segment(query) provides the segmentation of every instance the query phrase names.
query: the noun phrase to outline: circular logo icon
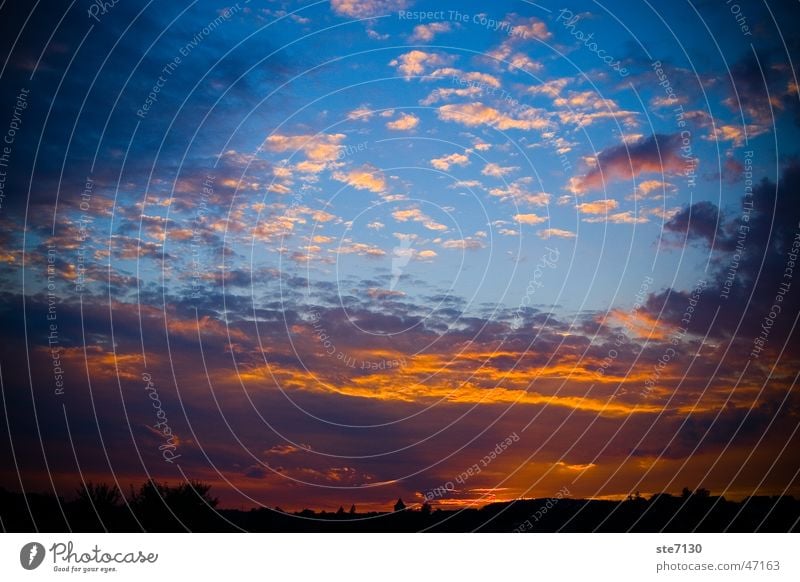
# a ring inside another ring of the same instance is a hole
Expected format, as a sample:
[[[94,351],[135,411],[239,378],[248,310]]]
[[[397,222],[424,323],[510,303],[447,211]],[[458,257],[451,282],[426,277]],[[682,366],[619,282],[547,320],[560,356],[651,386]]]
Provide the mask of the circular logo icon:
[[[20,552],[20,562],[23,568],[27,570],[33,570],[40,566],[45,557],[45,549],[42,544],[35,542],[30,542],[23,546]]]

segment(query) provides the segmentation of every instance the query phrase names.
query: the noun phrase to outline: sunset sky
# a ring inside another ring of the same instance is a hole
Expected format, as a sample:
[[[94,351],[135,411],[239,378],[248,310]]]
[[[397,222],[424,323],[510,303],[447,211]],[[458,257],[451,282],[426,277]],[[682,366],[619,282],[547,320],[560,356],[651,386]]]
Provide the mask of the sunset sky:
[[[147,478],[207,481],[226,507],[388,509],[399,496],[411,505],[450,482],[431,502],[435,507],[460,507],[522,497],[547,497],[566,487],[572,497],[614,498],[699,487],[736,499],[755,494],[800,494],[797,379],[800,272],[792,262],[800,246],[800,100],[795,65],[800,37],[786,26],[789,2],[763,6],[717,2],[637,3],[424,2],[380,0],[119,3],[102,11],[85,1],[68,10],[50,1],[32,8],[2,6],[3,44],[0,163],[0,373],[3,402],[0,486],[71,494],[84,480],[137,484]]]

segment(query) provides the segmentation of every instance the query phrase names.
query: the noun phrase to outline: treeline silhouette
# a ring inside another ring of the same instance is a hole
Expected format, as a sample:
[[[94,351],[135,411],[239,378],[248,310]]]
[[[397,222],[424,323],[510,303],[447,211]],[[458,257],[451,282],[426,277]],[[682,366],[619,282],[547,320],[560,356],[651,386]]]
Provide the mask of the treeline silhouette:
[[[391,511],[359,513],[354,505],[347,511],[342,508],[335,512],[305,510],[288,513],[277,507],[242,510],[218,508],[218,500],[210,494],[212,486],[192,480],[175,486],[149,481],[125,495],[116,486],[88,483],[78,489],[76,497],[70,501],[52,494],[13,492],[0,488],[0,523],[5,532],[231,532],[240,531],[263,532],[558,532],[723,532],[797,532],[800,518],[800,501],[790,496],[753,496],[737,502],[710,495],[709,491],[684,489],[680,496],[662,493],[646,499],[636,494],[622,501],[562,498],[523,499],[458,510],[434,509],[427,503],[411,508],[399,500]]]

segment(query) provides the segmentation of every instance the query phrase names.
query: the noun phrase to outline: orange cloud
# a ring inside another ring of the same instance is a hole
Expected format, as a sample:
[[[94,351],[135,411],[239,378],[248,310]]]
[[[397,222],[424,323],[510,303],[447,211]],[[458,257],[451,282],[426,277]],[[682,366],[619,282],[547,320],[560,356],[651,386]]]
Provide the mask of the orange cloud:
[[[533,225],[541,223],[546,221],[547,219],[543,217],[537,215],[533,213],[526,214],[515,214],[513,218],[521,224],[529,225]]]
[[[424,74],[426,69],[447,66],[454,60],[454,56],[429,53],[419,50],[413,50],[400,56],[396,59],[389,62],[390,66],[396,67],[398,71],[408,80],[413,76],[420,76]]]
[[[519,169],[519,167],[510,166],[506,167],[501,166],[496,163],[487,163],[481,172],[484,175],[500,178],[506,175]]]
[[[331,0],[331,8],[337,14],[344,16],[355,18],[366,18],[383,14],[386,14],[407,8],[410,4],[410,0]]]
[[[503,113],[499,110],[479,102],[463,104],[450,104],[439,107],[437,114],[441,120],[455,122],[472,127],[483,125],[491,126],[503,131],[511,129],[530,130],[540,130],[548,128],[551,124],[546,115],[538,109],[532,108],[524,108],[516,117]]]
[[[683,158],[680,151],[681,139],[679,134],[656,135],[628,144],[617,145],[602,151],[592,162],[592,168],[582,176],[572,177],[566,189],[577,195],[584,194],[588,191],[603,188],[605,183],[615,180],[631,180],[643,173],[676,174],[683,173],[694,162]]]
[[[386,123],[386,127],[391,130],[398,131],[413,129],[419,124],[419,118],[412,114],[406,114],[404,113],[396,120]]]
[[[415,26],[412,34],[409,40],[412,42],[431,42],[437,34],[449,32],[451,30],[451,26],[449,22],[434,22],[429,24],[423,24]]]
[[[550,228],[538,231],[537,234],[540,238],[546,239],[555,237],[560,238],[576,238],[576,233],[567,230],[555,228]]]
[[[309,160],[316,162],[327,162],[335,160],[340,150],[342,140],[347,136],[342,134],[293,135],[294,136],[276,134],[268,137],[264,143],[264,147],[270,151],[283,152],[289,151],[294,152],[302,151]]]
[[[387,187],[386,179],[381,171],[369,165],[365,165],[359,168],[344,172],[335,172],[333,175],[334,179],[343,182],[356,189],[361,190],[366,190],[378,193],[384,192]]]
[[[549,204],[551,199],[550,193],[542,192],[532,192],[528,190],[526,186],[534,180],[529,177],[519,179],[504,187],[493,188],[489,191],[492,196],[496,196],[505,201],[511,201],[517,204],[529,204],[535,206],[545,206]]]
[[[447,171],[453,165],[465,166],[469,164],[469,159],[466,155],[458,153],[454,153],[449,155],[438,158],[432,159],[430,163],[435,168],[443,171]]]
[[[394,219],[400,222],[404,222],[411,221],[420,223],[427,229],[435,231],[443,231],[448,230],[446,226],[436,222],[425,214],[418,208],[410,208],[412,209],[398,210],[391,213]]]
[[[593,223],[600,223],[604,222],[618,224],[636,224],[649,222],[646,216],[640,214],[639,216],[634,215],[631,211],[626,211],[603,216],[597,216],[583,219],[584,222]]]
[[[613,199],[602,199],[595,201],[577,204],[576,207],[580,213],[587,214],[606,214],[618,207],[618,202]]]

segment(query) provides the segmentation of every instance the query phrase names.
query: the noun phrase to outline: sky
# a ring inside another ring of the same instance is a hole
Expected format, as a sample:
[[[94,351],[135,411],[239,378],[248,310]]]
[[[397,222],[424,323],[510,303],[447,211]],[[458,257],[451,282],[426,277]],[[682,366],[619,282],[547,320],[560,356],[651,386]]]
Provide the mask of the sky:
[[[454,509],[516,498],[552,496],[566,486],[573,497],[614,498],[701,487],[730,498],[798,492],[798,281],[793,280],[800,237],[797,52],[796,11],[789,3],[676,2],[664,7],[643,2],[477,3],[368,0],[197,2],[0,5],[4,25],[0,98],[0,372],[4,408],[0,484],[8,489],[73,492],[83,481],[129,483],[196,479],[211,483],[223,506],[334,509],[341,505],[383,510],[397,499]]]

